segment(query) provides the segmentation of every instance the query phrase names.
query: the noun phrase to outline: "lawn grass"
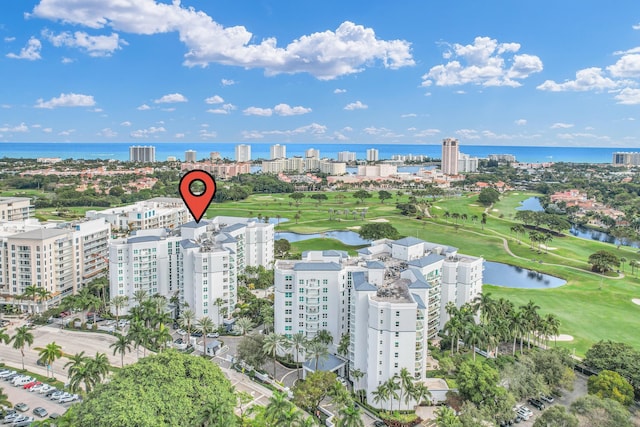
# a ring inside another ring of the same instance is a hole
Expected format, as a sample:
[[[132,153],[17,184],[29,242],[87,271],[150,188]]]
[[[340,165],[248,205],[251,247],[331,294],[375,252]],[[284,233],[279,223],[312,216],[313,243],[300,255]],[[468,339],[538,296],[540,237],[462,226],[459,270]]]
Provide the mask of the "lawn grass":
[[[611,244],[578,238],[567,234],[553,238],[548,252],[532,249],[526,236],[515,237],[510,229],[514,224],[515,209],[524,200],[537,194],[524,192],[514,192],[503,195],[500,201],[489,209],[486,226],[470,219],[476,214],[480,219],[485,208],[477,202],[477,195],[471,194],[460,197],[437,200],[430,210],[433,217],[420,220],[400,215],[394,204],[398,202],[407,202],[409,196],[405,194],[398,197],[394,191],[394,198],[382,204],[375,196],[361,204],[348,192],[325,192],[329,199],[320,205],[305,198],[298,206],[286,195],[266,195],[252,196],[242,202],[230,202],[212,205],[208,212],[210,217],[217,215],[261,216],[288,218],[288,222],[280,222],[276,230],[310,233],[354,228],[381,218],[387,219],[401,234],[457,247],[461,253],[483,257],[488,260],[507,263],[553,275],[568,280],[566,285],[552,289],[518,289],[485,285],[485,292],[490,292],[496,298],[505,297],[518,306],[532,300],[541,307],[540,313],[553,313],[561,319],[560,333],[574,336],[574,341],[556,344],[576,351],[576,355],[583,355],[593,343],[603,339],[626,342],[640,350],[640,335],[637,331],[640,306],[631,303],[631,298],[640,298],[640,279],[631,276],[628,267],[624,278],[606,277],[591,273],[587,258],[592,253],[604,249],[626,258],[640,260],[635,249],[626,247],[617,248]],[[334,249],[347,250],[353,253],[353,249],[332,239],[313,239],[292,244],[294,251],[317,249]],[[444,212],[466,214],[467,221],[444,218]],[[358,216],[354,219],[350,212],[367,208],[365,220]],[[340,213],[337,218],[329,220],[329,209],[338,209]],[[515,256],[511,256],[504,248],[504,239]],[[296,223],[294,217],[297,212],[300,217]]]

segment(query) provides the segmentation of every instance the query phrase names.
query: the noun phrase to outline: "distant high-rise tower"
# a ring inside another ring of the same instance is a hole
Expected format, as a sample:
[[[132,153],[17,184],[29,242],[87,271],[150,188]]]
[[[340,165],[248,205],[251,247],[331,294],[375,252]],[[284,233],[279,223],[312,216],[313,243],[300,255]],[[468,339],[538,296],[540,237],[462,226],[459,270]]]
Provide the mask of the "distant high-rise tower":
[[[192,150],[189,150],[185,151],[185,162],[189,163],[190,162],[195,163],[196,161],[197,154],[196,151]]]
[[[235,146],[235,157],[237,162],[246,162],[251,161],[251,146],[249,145],[244,144],[240,144]]]
[[[366,154],[366,160],[369,162],[375,162],[379,160],[379,153],[378,149],[372,148],[371,149],[367,149]]]
[[[270,146],[270,159],[273,160],[282,158],[286,158],[286,146],[278,144],[277,144]]]
[[[152,163],[156,161],[155,158],[155,146],[129,146],[129,161],[134,162],[148,162]]]
[[[319,150],[312,148],[310,148],[305,151],[305,157],[308,158],[314,158],[319,159],[320,157]]]
[[[338,158],[336,159],[340,162],[355,162],[356,160],[356,152],[343,151],[338,153]]]
[[[457,138],[447,138],[443,140],[442,147],[442,158],[441,169],[444,174],[449,175],[458,175],[459,145]]]

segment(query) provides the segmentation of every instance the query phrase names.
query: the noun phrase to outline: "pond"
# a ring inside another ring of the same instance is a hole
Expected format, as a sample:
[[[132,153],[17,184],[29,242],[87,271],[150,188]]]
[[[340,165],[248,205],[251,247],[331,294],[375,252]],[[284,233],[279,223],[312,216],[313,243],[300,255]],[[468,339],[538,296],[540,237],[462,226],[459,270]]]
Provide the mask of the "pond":
[[[275,232],[275,240],[281,239],[285,239],[290,242],[294,242],[317,238],[333,238],[339,240],[344,244],[353,246],[369,244],[371,241],[362,239],[358,234],[352,231],[329,231],[321,233],[305,234],[290,232]]]
[[[521,206],[515,208],[515,210],[521,210],[540,211],[544,211],[544,209],[540,202],[539,198],[537,197],[531,197],[521,202]]]
[[[546,274],[537,272],[530,270],[501,263],[485,261],[484,266],[483,283],[504,287],[534,289],[542,289],[555,288],[566,284],[565,280]]]
[[[572,235],[577,237],[586,239],[600,241],[617,245],[622,243],[617,239],[606,232],[593,229],[580,225],[574,224],[569,231]],[[639,242],[630,242],[628,246],[639,248],[640,247]]]

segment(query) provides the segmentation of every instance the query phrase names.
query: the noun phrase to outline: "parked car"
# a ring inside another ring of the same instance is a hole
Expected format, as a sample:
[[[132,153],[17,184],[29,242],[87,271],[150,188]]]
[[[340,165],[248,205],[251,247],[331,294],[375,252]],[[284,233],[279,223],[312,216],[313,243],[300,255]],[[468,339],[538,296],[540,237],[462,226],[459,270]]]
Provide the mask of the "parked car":
[[[383,421],[377,420],[374,422],[374,426],[377,427],[387,427],[387,426]]]
[[[206,334],[206,337],[209,338],[217,338],[219,337],[219,333],[217,332],[214,332]]]
[[[42,383],[38,381],[31,381],[23,386],[23,389],[27,389],[28,390],[34,387],[34,386],[41,385]]]
[[[45,417],[48,415],[48,411],[44,408],[40,407],[37,407],[33,409],[33,413],[38,416],[41,417]]]
[[[541,401],[535,398],[530,398],[527,402],[539,410],[543,410],[545,407],[544,403]]]
[[[12,425],[14,427],[26,427],[31,425],[35,419],[33,418],[35,417],[25,416],[25,419],[22,420],[18,422],[14,421]]]
[[[16,419],[22,415],[16,412],[15,412],[8,415],[6,415],[2,422],[4,424],[10,424],[15,419]]]
[[[53,392],[50,396],[50,400],[57,400],[61,398],[65,392],[57,390],[58,391]]]
[[[14,408],[18,411],[23,412],[28,411],[29,407],[26,403],[24,403],[21,402],[15,405],[14,404]]]
[[[541,394],[540,397],[541,400],[548,403],[552,403],[554,402],[554,398],[552,396],[548,395]]]
[[[11,423],[9,424],[15,425],[24,421],[28,418],[26,415],[18,414],[16,414],[16,416],[12,418],[8,423],[5,419],[5,421],[4,423],[6,424]]]
[[[35,385],[28,390],[31,392],[35,392],[41,390],[47,384],[41,383]]]
[[[11,381],[16,377],[20,375],[14,371],[7,375],[2,378],[6,381]]]
[[[191,331],[191,336],[195,337],[199,337],[198,338],[203,336],[202,332],[198,331],[193,331],[192,333]]]
[[[178,329],[177,332],[178,334],[182,335],[186,335],[187,333],[186,331],[182,329]]]
[[[11,371],[5,370],[4,372],[0,373],[0,378],[5,379],[6,379],[10,376],[16,374],[16,371]]]
[[[18,379],[13,381],[13,385],[16,387],[20,387],[34,380],[34,378],[27,376],[26,377],[20,378]]]
[[[59,403],[68,403],[76,400],[80,397],[76,394],[73,394],[66,397],[63,397],[59,399]]]
[[[51,396],[57,392],[58,392],[57,388],[53,387],[53,388],[46,392],[44,394],[46,398],[51,398]]]
[[[59,396],[57,400],[60,401],[63,399],[65,399],[73,395],[67,392],[63,392],[62,395]]]
[[[60,414],[54,412],[54,413],[49,414],[49,419],[53,419],[54,420],[59,418],[60,416]]]

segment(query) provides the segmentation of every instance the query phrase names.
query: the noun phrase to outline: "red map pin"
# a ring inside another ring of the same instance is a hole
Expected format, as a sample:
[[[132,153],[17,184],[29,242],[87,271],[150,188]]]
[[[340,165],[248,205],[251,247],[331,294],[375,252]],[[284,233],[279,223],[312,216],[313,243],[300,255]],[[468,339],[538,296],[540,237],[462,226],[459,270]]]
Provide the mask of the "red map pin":
[[[197,223],[201,220],[203,216],[210,204],[216,192],[216,186],[214,178],[208,172],[201,170],[191,170],[181,178],[179,186],[179,192],[185,204]],[[191,192],[191,184],[199,180],[205,187],[202,194],[196,195]]]

